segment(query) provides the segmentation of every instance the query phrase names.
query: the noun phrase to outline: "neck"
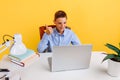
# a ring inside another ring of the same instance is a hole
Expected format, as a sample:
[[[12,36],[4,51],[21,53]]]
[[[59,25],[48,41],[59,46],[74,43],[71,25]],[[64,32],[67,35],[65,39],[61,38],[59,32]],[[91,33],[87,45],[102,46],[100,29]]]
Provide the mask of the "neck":
[[[63,34],[65,32],[63,31],[59,31],[56,27],[56,31],[57,29],[58,33]]]

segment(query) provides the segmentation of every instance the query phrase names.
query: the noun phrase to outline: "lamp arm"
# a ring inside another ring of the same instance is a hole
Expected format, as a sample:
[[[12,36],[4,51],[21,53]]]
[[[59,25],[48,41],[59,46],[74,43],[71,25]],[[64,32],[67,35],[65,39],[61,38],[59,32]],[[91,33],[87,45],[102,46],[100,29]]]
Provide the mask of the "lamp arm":
[[[2,49],[0,49],[0,53],[1,53],[11,46],[12,41],[6,41],[5,43],[0,45],[0,48],[4,48]]]
[[[1,43],[0,48],[4,46],[4,44],[2,44]]]
[[[7,47],[3,48],[5,49],[0,50],[0,54],[1,53],[7,49]]]

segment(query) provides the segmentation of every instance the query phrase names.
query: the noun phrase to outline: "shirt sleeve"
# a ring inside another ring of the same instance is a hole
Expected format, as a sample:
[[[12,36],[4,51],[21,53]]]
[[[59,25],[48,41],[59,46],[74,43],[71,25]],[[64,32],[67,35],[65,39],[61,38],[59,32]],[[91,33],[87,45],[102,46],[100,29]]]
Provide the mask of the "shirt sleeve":
[[[79,39],[75,34],[73,31],[72,35],[72,39],[71,44],[74,45],[80,45],[81,43]]]
[[[45,33],[43,36],[42,40],[39,42],[38,47],[38,51],[39,53],[43,53],[48,47],[49,37],[50,36]]]

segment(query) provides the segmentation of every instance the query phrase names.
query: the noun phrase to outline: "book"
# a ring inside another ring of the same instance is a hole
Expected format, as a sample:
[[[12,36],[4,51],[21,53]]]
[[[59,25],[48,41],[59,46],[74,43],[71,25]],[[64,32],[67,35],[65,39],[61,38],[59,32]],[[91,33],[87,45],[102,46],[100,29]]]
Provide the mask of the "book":
[[[8,56],[9,58],[14,60],[19,61],[23,60],[29,57],[36,52],[32,51],[34,50],[27,49],[26,53],[25,53],[21,55],[15,55],[9,54]]]
[[[10,61],[20,66],[24,67],[26,65],[24,63],[16,61],[12,59]]]
[[[39,59],[39,54],[36,53],[32,50],[28,49],[26,53],[21,55],[8,55],[8,59],[9,58],[11,62],[15,63],[23,67],[24,67],[31,64],[32,63],[37,59]]]
[[[33,63],[37,60],[39,59],[39,55],[35,53],[36,54],[34,54],[30,57],[20,61],[18,61],[11,59],[9,60],[12,62],[23,67],[29,66],[29,65]]]

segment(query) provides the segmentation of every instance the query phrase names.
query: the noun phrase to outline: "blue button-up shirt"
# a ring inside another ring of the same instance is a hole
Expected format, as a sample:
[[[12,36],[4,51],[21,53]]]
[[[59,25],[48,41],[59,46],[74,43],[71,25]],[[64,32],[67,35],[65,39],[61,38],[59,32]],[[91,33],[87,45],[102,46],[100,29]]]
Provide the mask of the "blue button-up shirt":
[[[72,30],[68,29],[65,29],[63,34],[58,33],[58,31],[56,29],[56,28],[53,29],[53,33],[49,35],[45,33],[46,34],[44,34],[42,39],[38,45],[38,52],[42,53],[43,52],[47,49],[49,53],[50,52],[52,51],[52,47],[55,46],[69,46],[70,44],[75,45],[80,45],[80,41],[77,37]]]

